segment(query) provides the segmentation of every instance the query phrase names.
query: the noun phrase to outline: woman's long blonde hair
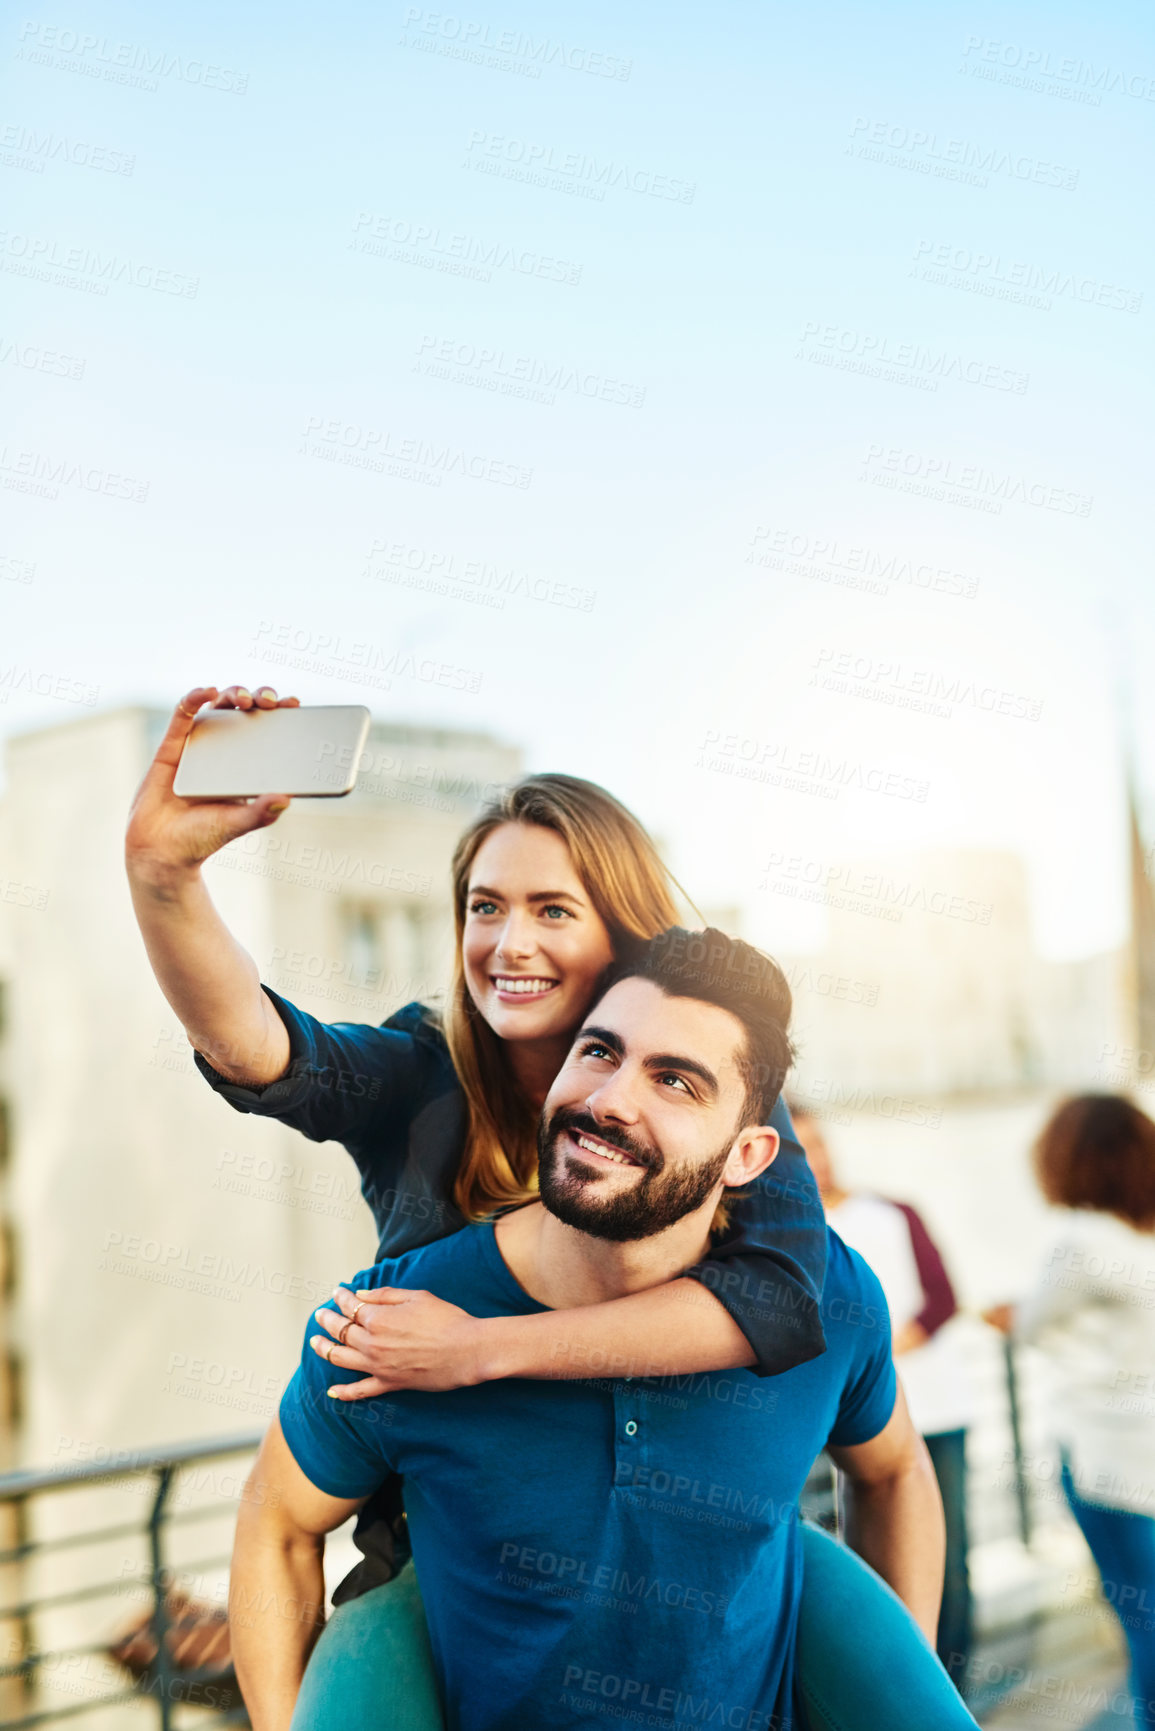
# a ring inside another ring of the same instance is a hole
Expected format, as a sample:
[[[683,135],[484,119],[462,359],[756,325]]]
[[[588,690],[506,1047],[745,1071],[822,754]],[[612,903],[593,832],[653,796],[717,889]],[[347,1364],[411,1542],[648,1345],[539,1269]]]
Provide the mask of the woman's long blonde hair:
[[[454,1189],[454,1200],[468,1219],[480,1219],[502,1204],[522,1201],[536,1192],[537,1161],[536,1115],[517,1086],[502,1040],[490,1028],[471,997],[465,977],[463,943],[469,877],[475,857],[487,837],[500,825],[515,822],[551,829],[565,841],[578,876],[607,929],[616,955],[626,939],[646,940],[678,922],[673,892],[676,884],[642,825],[624,806],[596,784],[560,773],[525,777],[489,805],[462,837],[454,854],[452,870],[456,942],[453,979],[444,1027],[448,1048],[468,1104],[467,1144]]]

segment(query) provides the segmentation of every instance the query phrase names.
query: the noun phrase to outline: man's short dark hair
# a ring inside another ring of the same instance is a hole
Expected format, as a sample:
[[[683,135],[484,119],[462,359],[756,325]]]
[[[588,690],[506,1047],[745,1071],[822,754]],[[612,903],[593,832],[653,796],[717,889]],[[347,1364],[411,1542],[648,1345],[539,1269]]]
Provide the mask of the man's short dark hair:
[[[746,1087],[744,1124],[767,1125],[795,1056],[788,1032],[792,1006],[791,990],[782,971],[771,958],[749,944],[712,927],[696,932],[675,926],[626,950],[607,970],[600,987],[603,993],[624,979],[639,978],[655,983],[667,996],[702,1001],[727,1010],[743,1024],[746,1034],[745,1048],[737,1062]]]

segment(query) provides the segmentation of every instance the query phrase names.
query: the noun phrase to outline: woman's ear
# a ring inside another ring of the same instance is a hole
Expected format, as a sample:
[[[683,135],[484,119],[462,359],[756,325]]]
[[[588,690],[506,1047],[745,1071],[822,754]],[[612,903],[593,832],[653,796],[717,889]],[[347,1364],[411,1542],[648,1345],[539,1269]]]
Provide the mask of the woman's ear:
[[[723,1172],[723,1184],[728,1187],[742,1186],[755,1179],[772,1164],[780,1148],[780,1138],[777,1130],[769,1126],[743,1128],[735,1140]]]

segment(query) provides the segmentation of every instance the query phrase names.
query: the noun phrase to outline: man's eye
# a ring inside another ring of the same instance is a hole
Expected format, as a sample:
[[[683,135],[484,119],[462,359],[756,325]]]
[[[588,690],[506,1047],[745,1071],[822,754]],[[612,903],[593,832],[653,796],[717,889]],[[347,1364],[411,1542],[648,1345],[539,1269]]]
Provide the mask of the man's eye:
[[[479,900],[471,903],[470,908],[471,913],[483,915],[489,915],[497,912],[496,904],[491,901],[485,900]]]
[[[593,1041],[585,1044],[581,1049],[581,1056],[602,1059],[608,1059],[612,1057],[610,1049],[600,1042]]]
[[[658,1080],[663,1084],[669,1083],[688,1093],[692,1092],[684,1077],[674,1072],[660,1074]]]

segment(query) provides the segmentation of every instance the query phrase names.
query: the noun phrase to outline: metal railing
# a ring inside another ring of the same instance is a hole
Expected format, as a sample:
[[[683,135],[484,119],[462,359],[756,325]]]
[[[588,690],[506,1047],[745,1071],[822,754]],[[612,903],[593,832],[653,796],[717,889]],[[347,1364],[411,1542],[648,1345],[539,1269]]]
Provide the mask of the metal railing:
[[[0,1607],[0,1621],[9,1629],[8,1652],[11,1662],[0,1665],[0,1726],[5,1731],[27,1731],[117,1706],[151,1704],[162,1731],[172,1731],[177,1708],[199,1708],[198,1725],[247,1725],[247,1718],[239,1704],[205,1717],[226,1691],[212,1692],[221,1670],[189,1670],[174,1663],[170,1645],[174,1624],[170,1613],[174,1576],[171,1548],[174,1530],[228,1515],[230,1501],[222,1496],[184,1508],[173,1506],[182,1475],[209,1462],[256,1452],[262,1434],[245,1432],[210,1442],[196,1441],[160,1449],[111,1452],[97,1464],[82,1463],[44,1471],[19,1471],[0,1476],[0,1505],[8,1514],[8,1531],[16,1541],[0,1553],[4,1577],[22,1588],[18,1601]],[[78,1660],[107,1660],[116,1637],[41,1647],[38,1626],[50,1614],[109,1599],[124,1591],[124,1579],[113,1575],[45,1594],[25,1591],[25,1569],[45,1558],[60,1558],[67,1569],[85,1548],[132,1538],[145,1542],[146,1563],[133,1579],[152,1599],[143,1632],[153,1653],[135,1683],[78,1701],[47,1705],[37,1699]],[[147,1497],[143,1518],[43,1538],[31,1536],[29,1512],[45,1498],[100,1487],[132,1490]],[[228,1554],[199,1559],[194,1567],[199,1574],[227,1568]]]

